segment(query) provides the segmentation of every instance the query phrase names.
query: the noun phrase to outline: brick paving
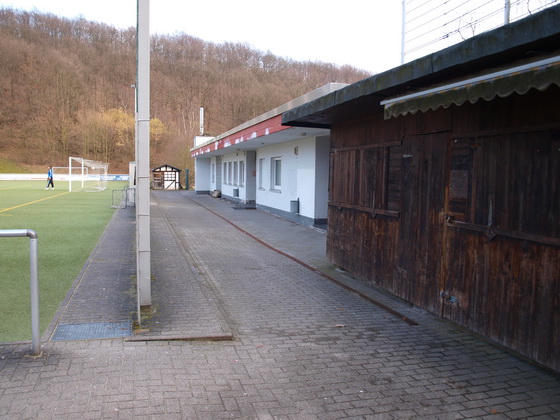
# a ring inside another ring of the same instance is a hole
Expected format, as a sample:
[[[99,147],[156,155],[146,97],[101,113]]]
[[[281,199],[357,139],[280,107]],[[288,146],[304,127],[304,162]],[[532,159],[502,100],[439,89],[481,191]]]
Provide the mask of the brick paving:
[[[152,232],[153,312],[142,321],[142,330],[131,337],[72,341],[51,341],[58,323],[134,320],[134,212],[130,209],[119,210],[43,338],[43,356],[29,357],[30,343],[0,343],[0,419],[11,419],[401,419],[560,419],[560,376],[540,368],[341,272],[325,261],[325,234],[256,210],[234,210],[233,204],[188,192],[153,191],[152,196]]]

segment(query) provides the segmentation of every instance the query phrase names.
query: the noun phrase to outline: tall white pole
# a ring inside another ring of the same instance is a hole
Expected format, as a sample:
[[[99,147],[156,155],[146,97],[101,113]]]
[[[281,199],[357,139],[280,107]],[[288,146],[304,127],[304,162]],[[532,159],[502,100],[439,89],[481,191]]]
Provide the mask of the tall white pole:
[[[504,24],[509,24],[510,22],[510,0],[505,0],[504,11]]]
[[[151,267],[150,216],[150,45],[149,22],[149,0],[138,0],[137,49],[137,97],[136,130],[137,134],[136,157],[137,170],[136,197],[137,242],[137,281],[138,303],[138,321],[141,326],[141,307],[151,305]]]

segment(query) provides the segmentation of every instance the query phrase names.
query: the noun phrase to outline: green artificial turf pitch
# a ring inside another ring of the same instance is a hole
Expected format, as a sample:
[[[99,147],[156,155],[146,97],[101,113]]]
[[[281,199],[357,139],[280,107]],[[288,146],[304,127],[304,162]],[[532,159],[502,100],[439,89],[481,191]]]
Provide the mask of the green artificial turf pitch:
[[[126,188],[126,182],[110,182],[107,189],[101,192],[68,191],[68,182],[55,182],[56,190],[44,190],[46,181],[0,181],[0,229],[33,229],[38,235],[38,269],[41,334],[46,329],[105,229],[113,214],[112,203],[112,190]],[[29,237],[3,238],[0,242],[0,342],[29,341],[31,337],[30,273]]]

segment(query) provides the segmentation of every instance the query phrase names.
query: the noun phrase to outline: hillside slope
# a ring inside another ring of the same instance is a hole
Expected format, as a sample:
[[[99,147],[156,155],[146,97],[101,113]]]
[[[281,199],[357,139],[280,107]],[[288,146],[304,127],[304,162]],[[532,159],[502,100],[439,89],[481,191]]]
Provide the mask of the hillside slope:
[[[132,28],[124,30],[82,19],[69,20],[52,15],[2,8],[0,12],[0,146],[2,157],[24,166],[66,166],[68,156],[78,156],[110,162],[111,172],[126,172],[130,161],[134,160],[134,90],[136,58],[136,31]],[[199,134],[199,107],[205,107],[205,135],[216,135],[328,82],[352,83],[367,77],[369,73],[347,66],[340,67],[327,63],[294,61],[257,50],[246,44],[234,43],[215,44],[184,34],[170,36],[153,36],[151,59],[151,153],[152,167],[166,163],[181,168],[193,168],[189,153],[194,136]]]

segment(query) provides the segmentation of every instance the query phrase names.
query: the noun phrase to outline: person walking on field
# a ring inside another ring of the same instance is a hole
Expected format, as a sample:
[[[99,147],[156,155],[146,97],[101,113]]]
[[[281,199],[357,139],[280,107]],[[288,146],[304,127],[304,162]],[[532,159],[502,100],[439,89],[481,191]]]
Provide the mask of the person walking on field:
[[[48,167],[47,180],[47,187],[44,189],[48,189],[50,185],[51,186],[54,191],[54,178],[52,166],[50,166]]]

